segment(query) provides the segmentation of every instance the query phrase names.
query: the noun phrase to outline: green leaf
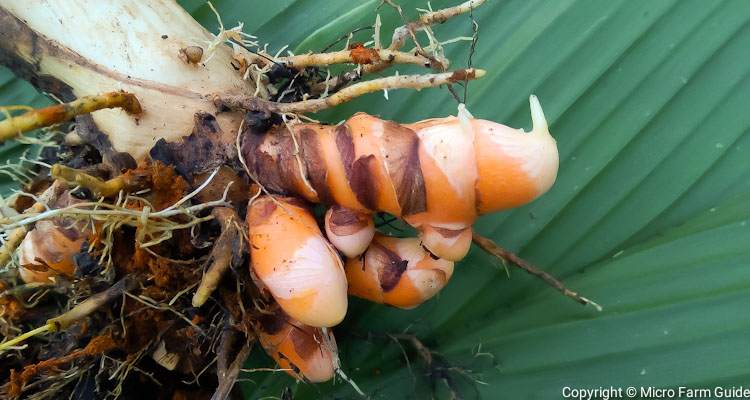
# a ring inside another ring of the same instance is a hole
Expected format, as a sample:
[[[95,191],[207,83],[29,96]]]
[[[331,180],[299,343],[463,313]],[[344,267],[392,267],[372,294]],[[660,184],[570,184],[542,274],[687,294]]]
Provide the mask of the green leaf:
[[[51,101],[37,91],[28,83],[15,77],[11,71],[4,67],[0,66],[0,106],[22,105],[34,107],[42,107],[51,104]],[[0,144],[0,165],[10,162],[17,162],[18,159],[29,146],[14,141],[10,141],[5,143]],[[5,196],[18,186],[11,178],[4,174],[0,174],[0,196]],[[5,118],[5,114],[0,114],[0,120]]]
[[[518,127],[530,126],[527,99],[532,92],[540,97],[561,153],[560,174],[554,188],[537,202],[511,212],[483,217],[475,228],[564,280],[568,286],[603,305],[603,313],[579,306],[542,283],[512,268],[509,277],[501,265],[475,248],[458,267],[453,280],[437,299],[408,312],[352,300],[347,320],[335,329],[345,372],[374,398],[416,398],[449,396],[446,375],[463,398],[560,398],[562,387],[690,386],[741,385],[749,379],[747,332],[750,324],[744,314],[750,290],[750,75],[750,3],[746,1],[652,0],[587,1],[491,0],[473,13],[481,28],[473,64],[489,71],[485,78],[469,85],[468,107],[476,116]],[[387,5],[375,10],[380,1],[298,0],[247,3],[219,0],[213,1],[227,27],[243,20],[246,31],[256,35],[274,51],[287,45],[296,52],[322,49],[350,30],[373,24],[376,12],[383,16],[383,42],[401,21]],[[419,92],[391,91],[388,100],[376,93],[320,115],[320,119],[336,122],[359,110],[404,122],[456,113],[456,103],[446,90],[431,89]],[[278,396],[287,386],[297,398],[355,398],[356,394],[346,382],[313,386],[294,382],[282,373],[251,372],[242,386],[248,398]],[[387,333],[413,332],[454,370],[428,370],[407,341],[400,348]],[[3,104],[25,103],[34,97],[27,87],[22,90],[1,73],[0,98]],[[464,15],[434,29],[441,40],[471,35],[471,20]],[[215,30],[216,18],[202,1],[186,0],[181,3],[209,29]],[[446,45],[454,67],[467,65],[468,43]],[[403,0],[399,2],[410,19],[425,2]],[[254,352],[248,367],[273,365],[260,351]],[[359,32],[354,41],[370,41],[372,30]],[[460,1],[433,1],[432,8],[446,7]],[[402,73],[421,72],[414,67],[398,69]]]

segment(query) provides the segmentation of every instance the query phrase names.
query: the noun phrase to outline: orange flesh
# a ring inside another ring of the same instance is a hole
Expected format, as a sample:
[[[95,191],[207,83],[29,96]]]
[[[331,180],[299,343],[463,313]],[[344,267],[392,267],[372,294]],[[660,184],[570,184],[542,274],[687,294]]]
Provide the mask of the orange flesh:
[[[364,212],[368,211],[357,199],[355,194],[350,187],[341,157],[335,141],[335,127],[328,127],[328,129],[319,136],[319,143],[327,169],[327,186],[334,200],[338,204],[351,209]]]
[[[299,168],[295,168],[295,191],[300,194],[300,196],[309,201],[315,203],[321,202],[316,193],[309,184],[309,182],[306,183],[304,179],[301,175],[301,171]]]
[[[311,202],[316,203],[320,202],[320,199],[314,189],[310,186],[310,182],[305,179],[302,175],[302,171],[303,169],[298,166],[304,165],[304,161],[299,156],[294,158],[297,164],[293,170],[295,171],[295,187],[296,193],[300,194],[300,196]],[[316,124],[305,124],[300,126],[300,128],[293,131],[297,139],[300,136],[296,133],[301,131],[301,129],[313,129],[319,137],[324,132],[328,130],[328,126],[323,126]]]
[[[346,271],[350,294],[359,297],[378,303],[383,303],[397,307],[408,309],[419,305],[428,299],[424,293],[417,287],[408,273],[411,270],[427,270],[434,271],[435,275],[433,279],[437,281],[437,285],[442,288],[450,277],[450,274],[442,270],[427,252],[422,252],[422,258],[415,262],[412,258],[406,269],[401,275],[395,286],[390,291],[384,291],[379,280],[379,272],[384,266],[380,264],[370,264],[366,262],[368,258],[366,253],[364,258],[359,257],[347,260]],[[376,235],[374,242],[397,254],[399,241],[412,239],[404,239]],[[407,255],[398,255],[402,258]]]
[[[443,172],[436,164],[430,155],[426,154],[420,147],[420,161],[422,168],[425,184],[427,211],[413,216],[408,217],[408,221],[419,221],[420,223],[438,222],[451,223],[464,223],[468,225],[472,223],[476,217],[473,204],[468,204],[465,198],[455,191],[451,185]]]
[[[277,302],[288,315],[302,315],[308,312],[318,293],[317,290],[307,290],[303,292],[297,292],[293,298],[285,298],[277,297],[275,298]]]
[[[307,324],[318,326],[331,326],[337,324],[345,314],[346,306],[346,288],[344,272],[335,268],[342,268],[338,256],[323,237],[312,214],[305,208],[291,203],[281,198],[272,199],[266,196],[258,199],[252,204],[248,213],[249,236],[251,251],[251,265],[256,276],[265,283],[273,296],[287,314]],[[329,253],[321,256],[328,266],[333,266],[334,270],[317,271],[315,277],[320,278],[322,272],[335,281],[340,273],[340,299],[337,286],[326,287],[314,286],[317,282],[302,282],[309,287],[291,288],[287,291],[283,281],[279,287],[279,277],[287,276],[291,279],[300,279],[300,275],[295,272],[299,265],[296,252],[311,243],[319,243]],[[275,287],[268,286],[270,280],[276,282]],[[327,302],[321,314],[322,302]]]
[[[317,339],[313,335],[313,329],[306,326],[298,327],[286,322],[284,327],[278,332],[272,335],[261,332],[259,336],[261,344],[268,354],[290,375],[297,379],[303,378],[314,383],[330,380],[334,376],[333,355],[322,345],[317,343]],[[303,340],[315,342],[319,350],[313,351],[307,359],[298,353],[291,334],[308,335]],[[296,374],[292,365],[299,369],[300,375]]]
[[[376,202],[378,210],[390,213],[394,215],[400,215],[401,210],[396,193],[385,165],[381,151],[383,147],[382,138],[377,136],[376,132],[382,132],[384,128],[383,121],[367,114],[358,113],[347,121],[353,140],[355,147],[355,159],[372,155],[374,155],[376,162],[372,165],[370,169],[377,186],[377,198]]]
[[[264,218],[258,214],[262,213],[260,208],[266,206],[254,204],[251,209],[248,219],[250,227],[250,240],[255,250],[252,254],[253,268],[258,277],[262,278],[289,264],[290,250],[301,246],[312,237],[321,235],[314,218],[306,210],[297,206],[285,202],[280,206],[272,204],[274,208],[270,215]],[[273,203],[269,197],[256,200],[256,202]],[[261,219],[273,220],[273,223],[263,223]],[[261,249],[265,251],[256,251]]]
[[[476,144],[477,166],[480,178],[477,182],[478,201],[478,210],[480,214],[490,213],[515,207],[528,203],[539,194],[536,185],[522,168],[522,161],[511,157],[504,153],[503,149],[487,135],[476,135]]]
[[[402,276],[397,285],[391,290],[384,293],[383,297],[385,303],[398,307],[405,308],[413,308],[425,301],[420,290],[414,286],[413,282],[405,276],[406,272]]]
[[[420,142],[419,153],[420,163],[425,183],[427,211],[406,218],[409,223],[415,226],[430,223],[458,223],[465,227],[471,225],[476,219],[476,211],[474,201],[474,188],[469,189],[470,193],[460,193],[456,191],[443,171],[434,159],[432,154],[428,154],[424,144]],[[446,119],[431,120],[427,123],[413,125],[415,129],[424,129],[437,124],[448,124],[455,125],[456,129],[461,129],[455,117],[450,120]]]
[[[371,271],[372,267],[363,270],[363,261],[358,257],[353,259],[349,259],[346,264],[346,273],[348,284],[348,288],[349,294],[378,303],[383,303],[383,292],[377,279],[377,275]]]

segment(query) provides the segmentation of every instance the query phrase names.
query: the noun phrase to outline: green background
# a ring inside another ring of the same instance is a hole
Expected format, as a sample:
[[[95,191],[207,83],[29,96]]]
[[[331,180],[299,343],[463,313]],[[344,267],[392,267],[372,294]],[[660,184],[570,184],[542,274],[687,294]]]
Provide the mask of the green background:
[[[469,85],[468,109],[476,116],[527,129],[530,125],[527,98],[532,93],[539,96],[559,146],[561,163],[557,184],[544,197],[523,208],[482,218],[475,228],[564,280],[567,285],[604,306],[603,313],[578,305],[538,281],[509,266],[510,279],[503,266],[475,249],[458,265],[453,279],[437,299],[408,312],[352,300],[348,317],[336,331],[344,369],[372,398],[448,398],[447,380],[463,398],[560,398],[562,387],[691,386],[737,385],[750,383],[750,223],[750,2],[705,0],[645,1],[490,0],[473,14],[481,28],[473,64],[489,71],[485,78]],[[227,28],[243,20],[245,28],[275,49],[288,44],[296,52],[320,49],[348,31],[372,24],[377,11],[383,18],[383,42],[398,21],[392,8],[376,9],[380,1],[319,0],[215,1]],[[391,91],[388,102],[381,94],[372,94],[319,116],[334,123],[359,110],[404,122],[456,113],[456,103],[444,88],[419,91]],[[247,372],[242,385],[249,399],[280,395],[284,387],[300,398],[357,396],[345,382],[317,385],[297,384],[281,373]],[[45,100],[4,69],[0,73],[0,104],[39,104]],[[406,331],[415,334],[440,355],[441,368],[427,369],[412,347],[402,341],[409,366],[399,346],[385,334]],[[434,29],[441,40],[471,35],[471,20],[465,15]],[[216,20],[202,1],[180,2],[204,25],[215,32]],[[468,42],[445,46],[455,68],[467,65]],[[400,1],[408,16],[416,16],[415,7],[427,7],[423,1]],[[272,366],[268,358],[255,351],[249,366]],[[5,144],[3,156],[9,159],[19,147]],[[432,1],[433,9],[454,5],[457,1]],[[357,36],[358,41],[369,41],[370,30]],[[416,68],[399,68],[402,73],[421,71]]]

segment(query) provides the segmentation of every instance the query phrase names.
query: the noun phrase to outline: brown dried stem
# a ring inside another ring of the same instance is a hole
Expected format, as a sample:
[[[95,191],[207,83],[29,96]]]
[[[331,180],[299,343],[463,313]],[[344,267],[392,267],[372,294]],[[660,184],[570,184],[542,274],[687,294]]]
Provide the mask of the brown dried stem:
[[[451,73],[393,76],[358,83],[344,88],[329,97],[290,103],[282,103],[272,102],[249,96],[216,96],[213,103],[220,109],[242,110],[286,114],[315,112],[342,104],[365,94],[385,90],[404,88],[420,89],[454,83],[460,81],[477,79],[486,75],[483,69],[467,69],[457,70]]]
[[[578,293],[569,289],[560,281],[546,272],[539,269],[525,260],[521,258],[512,252],[501,247],[488,238],[482,236],[474,231],[473,236],[473,242],[489,254],[501,260],[509,262],[530,274],[541,279],[564,295],[583,305],[590,305],[597,309],[597,311],[602,311],[602,307],[598,304],[582,296]]]
[[[228,398],[236,382],[242,366],[248,358],[253,347],[253,341],[247,339],[241,334],[228,328],[222,335],[221,342],[221,348],[217,363],[217,375],[219,383],[210,400],[224,400]],[[238,351],[232,351],[232,349],[240,339],[243,343],[241,347]]]
[[[124,92],[111,92],[98,95],[82,97],[69,103],[59,104],[27,112],[18,116],[7,118],[0,122],[0,143],[17,136],[24,132],[53,125],[73,119],[77,115],[87,114],[97,110],[109,108],[122,108],[130,114],[140,114],[142,109],[140,104],[134,95]]]

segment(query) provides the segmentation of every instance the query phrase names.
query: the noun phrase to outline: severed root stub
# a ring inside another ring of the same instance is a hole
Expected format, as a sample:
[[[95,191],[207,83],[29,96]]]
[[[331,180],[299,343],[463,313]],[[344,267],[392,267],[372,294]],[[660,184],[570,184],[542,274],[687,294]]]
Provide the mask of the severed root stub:
[[[240,218],[234,210],[229,208],[216,208],[212,211],[212,215],[221,225],[221,234],[215,242],[209,256],[210,264],[192,298],[192,306],[197,307],[202,306],[217,287],[229,268],[239,268],[244,255],[247,251],[244,236],[245,227]]]

